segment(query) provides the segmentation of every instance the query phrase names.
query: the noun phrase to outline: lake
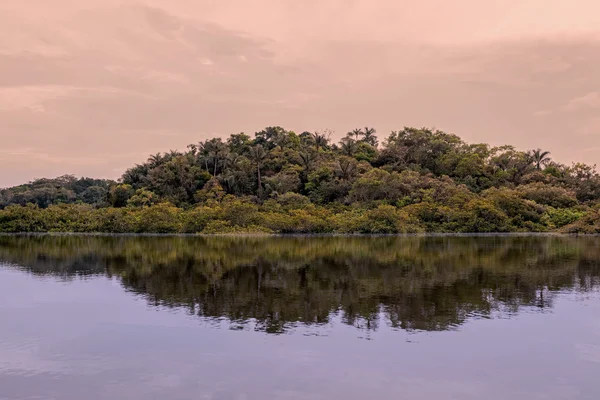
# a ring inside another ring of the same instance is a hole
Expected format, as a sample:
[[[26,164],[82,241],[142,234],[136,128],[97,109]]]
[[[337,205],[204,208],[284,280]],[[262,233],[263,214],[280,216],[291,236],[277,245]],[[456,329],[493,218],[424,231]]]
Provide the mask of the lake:
[[[65,236],[42,235],[38,236],[0,236],[0,400],[216,399],[220,400],[281,399],[600,399],[600,238],[544,236],[279,237],[205,237]]]

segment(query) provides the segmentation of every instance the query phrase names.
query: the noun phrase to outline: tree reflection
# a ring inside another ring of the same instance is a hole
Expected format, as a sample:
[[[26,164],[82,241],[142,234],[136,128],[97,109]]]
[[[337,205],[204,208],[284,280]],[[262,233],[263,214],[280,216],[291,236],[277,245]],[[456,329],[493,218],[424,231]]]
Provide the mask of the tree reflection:
[[[588,237],[497,236],[481,237],[163,237],[47,236],[0,236],[0,260],[19,266],[34,274],[55,275],[64,279],[97,274],[118,277],[126,289],[144,296],[153,305],[187,308],[190,312],[206,318],[228,318],[236,327],[252,321],[256,329],[272,333],[281,333],[299,324],[324,324],[338,314],[344,322],[362,329],[376,330],[381,323],[408,330],[450,330],[472,318],[486,318],[517,313],[524,307],[543,310],[551,307],[558,291],[565,290],[589,291],[600,283],[600,239]]]

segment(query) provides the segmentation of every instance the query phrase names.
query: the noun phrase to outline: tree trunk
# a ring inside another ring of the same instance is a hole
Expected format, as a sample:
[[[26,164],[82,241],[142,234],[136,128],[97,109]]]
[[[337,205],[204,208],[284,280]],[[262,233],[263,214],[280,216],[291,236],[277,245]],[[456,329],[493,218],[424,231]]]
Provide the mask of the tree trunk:
[[[261,197],[262,193],[261,175],[260,172],[260,165],[261,164],[257,163],[257,173],[258,191],[258,196]]]

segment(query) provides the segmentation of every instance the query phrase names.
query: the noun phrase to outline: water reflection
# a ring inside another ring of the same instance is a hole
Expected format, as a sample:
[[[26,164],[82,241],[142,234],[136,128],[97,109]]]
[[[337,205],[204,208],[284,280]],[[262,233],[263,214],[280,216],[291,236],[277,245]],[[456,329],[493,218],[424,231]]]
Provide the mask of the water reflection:
[[[324,324],[337,317],[347,324],[368,330],[377,330],[382,323],[400,329],[437,331],[453,329],[471,318],[485,318],[514,315],[524,308],[543,310],[551,308],[556,294],[561,291],[589,291],[600,283],[600,238],[523,236],[489,237],[138,237],[49,236],[0,236],[0,260],[38,275],[49,275],[68,280],[77,276],[102,275],[118,278],[126,289],[143,296],[153,305],[183,308],[196,315],[206,318],[226,318],[234,329],[246,326],[270,333],[282,333],[299,325]]]

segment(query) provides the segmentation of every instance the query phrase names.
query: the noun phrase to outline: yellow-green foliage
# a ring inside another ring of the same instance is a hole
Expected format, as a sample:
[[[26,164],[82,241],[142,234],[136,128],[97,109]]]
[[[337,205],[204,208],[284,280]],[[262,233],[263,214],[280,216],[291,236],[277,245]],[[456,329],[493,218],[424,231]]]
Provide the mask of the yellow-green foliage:
[[[530,216],[530,202],[513,202],[526,208],[522,213],[515,212],[513,203],[501,198],[501,205],[512,214],[495,205],[496,198],[472,199],[461,207],[453,207],[427,201],[402,207],[382,203],[372,208],[345,207],[335,210],[310,204],[297,208],[284,207],[274,202],[267,202],[262,206],[238,200],[186,209],[179,208],[169,203],[160,203],[149,207],[103,208],[96,209],[87,205],[67,204],[53,206],[43,209],[33,206],[10,206],[0,211],[0,232],[86,232],[143,233],[203,233],[208,234],[231,233],[359,233],[382,234],[431,232],[493,232],[561,230],[567,232],[595,233],[600,231],[600,218],[597,210],[557,209],[549,207],[540,216],[533,214],[537,221],[523,220],[523,216]]]

